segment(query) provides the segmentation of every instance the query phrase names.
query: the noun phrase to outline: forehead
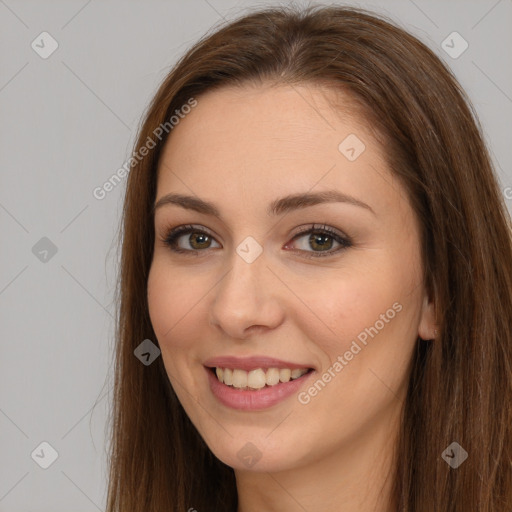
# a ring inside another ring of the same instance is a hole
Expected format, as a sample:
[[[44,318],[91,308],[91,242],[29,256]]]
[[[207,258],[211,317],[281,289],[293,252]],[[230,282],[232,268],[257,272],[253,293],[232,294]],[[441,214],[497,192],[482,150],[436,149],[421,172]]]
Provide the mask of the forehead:
[[[245,154],[256,156],[272,152],[272,156],[284,158],[297,155],[311,159],[328,152],[335,157],[339,156],[338,146],[340,138],[354,132],[359,133],[360,137],[368,139],[363,120],[354,115],[350,100],[339,92],[311,85],[282,85],[248,85],[241,87],[226,87],[208,92],[197,98],[198,104],[172,131],[166,147],[176,157],[182,157],[188,152],[187,159],[209,158],[215,154],[225,155],[237,153],[237,143],[242,145]],[[196,150],[200,141],[201,151]]]
[[[172,191],[198,195],[233,203],[241,197],[249,203],[261,199],[267,203],[277,196],[292,193],[335,188],[345,193],[364,197],[366,202],[383,205],[391,200],[382,188],[393,184],[393,178],[386,167],[382,150],[365,127],[365,120],[357,117],[350,105],[343,107],[351,100],[338,93],[310,85],[251,86],[231,87],[211,91],[197,98],[197,106],[174,127],[166,143],[159,164],[157,197]],[[355,159],[347,159],[347,144],[361,154]]]

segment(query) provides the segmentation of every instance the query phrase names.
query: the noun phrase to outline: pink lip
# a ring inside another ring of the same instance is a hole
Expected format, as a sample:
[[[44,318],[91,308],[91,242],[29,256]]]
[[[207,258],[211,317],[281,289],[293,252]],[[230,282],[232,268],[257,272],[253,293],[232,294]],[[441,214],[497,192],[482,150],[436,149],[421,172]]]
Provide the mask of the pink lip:
[[[264,369],[273,368],[285,368],[294,369],[311,368],[311,366],[307,364],[302,364],[289,362],[265,356],[255,356],[242,358],[231,356],[224,356],[220,357],[212,358],[204,362],[204,366],[211,368],[214,367],[238,369],[249,371],[260,368]]]
[[[312,371],[292,381],[276,384],[275,386],[265,387],[259,390],[250,391],[248,390],[244,391],[226,385],[220,382],[211,369],[205,367],[208,377],[210,388],[214,396],[225,406],[235,409],[248,411],[251,410],[261,410],[272,406],[284,400],[290,396],[297,393],[307,380],[316,372]],[[236,368],[240,368],[237,361]]]

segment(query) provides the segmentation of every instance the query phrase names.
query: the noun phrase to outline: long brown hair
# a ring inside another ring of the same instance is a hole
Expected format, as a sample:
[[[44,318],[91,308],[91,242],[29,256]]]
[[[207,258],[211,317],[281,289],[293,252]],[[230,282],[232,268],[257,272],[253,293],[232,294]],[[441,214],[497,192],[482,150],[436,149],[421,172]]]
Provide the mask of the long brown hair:
[[[116,332],[115,377],[107,512],[235,511],[238,504],[234,472],[213,455],[188,418],[171,387],[161,357],[147,367],[134,356],[134,349],[146,338],[158,345],[148,314],[147,281],[153,253],[154,235],[153,205],[155,198],[158,160],[163,146],[173,129],[168,125],[163,137],[155,138],[155,130],[193,98],[200,103],[202,93],[219,87],[246,83],[325,84],[350,96],[384,148],[389,168],[403,182],[422,228],[421,242],[425,285],[436,306],[439,334],[436,340],[417,342],[400,432],[391,501],[399,511],[512,512],[512,223],[473,107],[451,72],[430,49],[386,18],[358,8],[318,5],[304,9],[279,7],[256,11],[208,33],[179,60],[160,86],[144,117],[135,147],[136,153],[152,139],[156,144],[144,158],[134,160],[128,176],[122,222],[122,249],[117,295],[119,305]],[[455,441],[469,454],[467,460],[454,470],[440,455]]]

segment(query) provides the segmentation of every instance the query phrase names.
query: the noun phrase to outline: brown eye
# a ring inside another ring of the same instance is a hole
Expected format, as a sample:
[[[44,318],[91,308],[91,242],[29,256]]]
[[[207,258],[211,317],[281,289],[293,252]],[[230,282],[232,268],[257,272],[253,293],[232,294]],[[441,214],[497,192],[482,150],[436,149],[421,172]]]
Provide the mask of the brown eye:
[[[349,237],[343,235],[328,226],[314,226],[304,229],[293,237],[292,242],[302,239],[306,239],[297,250],[307,258],[316,257],[323,257],[336,254],[345,249],[352,246],[352,242]],[[200,252],[204,252],[212,248],[212,242],[217,243],[214,237],[203,229],[197,228],[191,225],[186,225],[169,230],[163,241],[173,252],[190,255],[194,255],[198,256]],[[334,244],[339,244],[338,248],[332,249]],[[290,244],[286,244],[284,248],[288,248]],[[182,243],[179,239],[183,239]]]
[[[193,226],[180,226],[180,227],[170,230],[163,241],[168,246],[175,252],[182,253],[192,253],[211,248],[211,244],[214,239],[210,234]],[[184,240],[184,242],[180,242],[180,238]],[[189,235],[187,239],[186,235]]]
[[[189,235],[188,243],[195,249],[201,249],[208,248],[209,244],[209,235],[200,232],[198,233],[193,233],[190,237]]]
[[[312,248],[315,247],[319,248],[321,251],[325,250],[329,250],[332,246],[334,241],[332,236],[326,234],[320,233],[315,234],[311,234],[309,237],[308,242]]]
[[[326,225],[319,227],[311,227],[302,231],[293,237],[292,241],[303,239],[305,240],[299,248],[300,252],[309,253],[306,257],[321,257],[333,255],[351,246],[352,244],[351,240],[347,237],[342,235]],[[331,251],[334,243],[338,243],[339,247]]]

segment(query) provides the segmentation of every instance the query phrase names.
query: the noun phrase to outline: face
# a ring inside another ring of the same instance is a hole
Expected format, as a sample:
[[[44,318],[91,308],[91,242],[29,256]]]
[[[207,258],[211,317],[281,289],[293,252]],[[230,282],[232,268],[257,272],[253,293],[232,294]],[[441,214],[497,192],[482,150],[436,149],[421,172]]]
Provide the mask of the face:
[[[433,331],[432,310],[422,282],[419,226],[404,189],[386,166],[383,150],[365,128],[362,120],[344,114],[342,104],[351,100],[335,94],[314,86],[259,86],[220,89],[197,98],[198,104],[172,131],[159,163],[156,199],[154,255],[148,281],[149,312],[169,380],[188,416],[215,455],[236,470],[279,471],[317,462],[380,433],[387,436],[404,398],[412,352],[418,336],[429,339]],[[182,202],[167,195],[190,196],[194,201]],[[292,200],[291,196],[304,194],[315,197]],[[216,366],[219,370],[224,383],[214,375]]]

